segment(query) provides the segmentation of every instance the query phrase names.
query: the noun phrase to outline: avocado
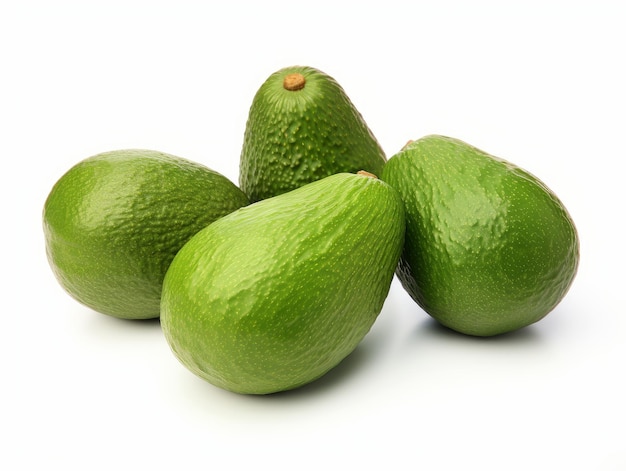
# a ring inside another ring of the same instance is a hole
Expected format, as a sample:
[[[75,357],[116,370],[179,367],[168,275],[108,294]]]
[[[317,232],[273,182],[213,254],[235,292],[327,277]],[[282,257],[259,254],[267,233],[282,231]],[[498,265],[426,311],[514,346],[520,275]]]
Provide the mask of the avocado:
[[[249,205],[218,220],[198,233],[179,251],[169,268],[164,281],[161,309],[161,322],[165,336],[174,354],[189,370],[213,385],[242,394],[266,394],[297,388],[322,376],[353,351],[370,329],[383,307],[402,249],[405,228],[403,204],[397,192],[379,179],[364,172],[360,174],[339,173],[311,183],[290,192]]]
[[[579,259],[579,240],[573,220],[563,204],[551,190],[535,176],[509,162],[491,155],[457,139],[438,135],[431,135],[410,143],[388,160],[381,178],[399,192],[405,204],[407,233],[403,253],[397,274],[407,292],[425,311],[442,324],[461,333],[478,336],[490,336],[516,330],[538,321],[554,309],[566,294],[576,275]]]
[[[336,173],[348,172],[353,174],[362,169],[380,176],[386,159],[384,152],[361,115],[337,81],[320,70],[306,66],[292,66],[277,71],[270,75],[255,94],[249,111],[240,158],[239,188],[254,202],[295,189],[303,185]]]
[[[94,155],[78,162],[57,180],[45,201],[42,217],[46,254],[53,273],[63,289],[77,301],[99,313],[125,319],[150,319],[159,317],[162,282],[168,267],[177,252],[196,232],[217,219],[249,203],[245,194],[229,179],[204,165],[173,155],[150,149],[119,149]]]

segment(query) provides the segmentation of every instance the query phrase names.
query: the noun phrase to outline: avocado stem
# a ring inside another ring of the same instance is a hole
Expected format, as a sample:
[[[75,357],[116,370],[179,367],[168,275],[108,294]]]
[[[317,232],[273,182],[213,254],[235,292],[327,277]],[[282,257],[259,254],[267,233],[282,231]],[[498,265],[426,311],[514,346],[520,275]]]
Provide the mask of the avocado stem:
[[[283,82],[283,86],[286,90],[291,91],[297,91],[303,89],[305,85],[306,81],[305,77],[299,73],[292,73],[285,76]]]
[[[401,150],[404,150],[414,142],[415,141],[411,139],[409,140],[408,140],[404,146],[403,146]]]
[[[359,175],[365,176],[367,177],[377,179],[378,177],[374,174],[370,172],[363,170],[361,170],[356,173]]]

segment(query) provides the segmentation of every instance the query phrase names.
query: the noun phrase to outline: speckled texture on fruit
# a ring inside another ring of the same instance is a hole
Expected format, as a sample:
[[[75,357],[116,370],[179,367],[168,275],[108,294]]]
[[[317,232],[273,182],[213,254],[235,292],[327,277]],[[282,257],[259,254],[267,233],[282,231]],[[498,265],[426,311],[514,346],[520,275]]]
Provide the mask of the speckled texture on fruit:
[[[184,365],[196,374],[217,386],[240,393],[265,394],[295,388],[314,380],[332,368],[353,350],[370,329],[381,310],[400,256],[404,234],[404,216],[402,203],[397,193],[381,180],[366,176],[342,173],[315,182],[288,193],[253,204],[221,219],[194,236],[176,256],[164,280],[161,323],[171,348]]]
[[[75,299],[99,312],[120,318],[139,319],[159,317],[161,285],[166,271],[175,254],[192,235],[215,220],[249,203],[244,193],[225,177],[199,164],[174,156],[151,150],[130,149],[102,153],[79,162],[57,181],[46,200],[43,215],[43,225],[49,262],[59,282]]]
[[[381,177],[400,193],[405,204],[407,229],[405,247],[397,274],[403,285],[416,302],[429,314],[443,324],[457,331],[472,335],[487,336],[515,330],[538,321],[551,311],[566,294],[576,274],[579,254],[578,236],[572,219],[559,199],[536,177],[510,163],[487,154],[461,141],[441,136],[427,136],[406,146],[402,151],[390,158]]]
[[[240,160],[240,186],[253,202],[286,192],[308,183],[336,173],[364,170],[380,175],[386,159],[382,149],[362,117],[339,84],[331,77],[314,68],[296,66],[279,70],[270,76],[262,85],[254,97],[248,116]],[[296,90],[286,90],[283,84],[284,78],[295,73],[302,75],[307,80],[303,88]]]

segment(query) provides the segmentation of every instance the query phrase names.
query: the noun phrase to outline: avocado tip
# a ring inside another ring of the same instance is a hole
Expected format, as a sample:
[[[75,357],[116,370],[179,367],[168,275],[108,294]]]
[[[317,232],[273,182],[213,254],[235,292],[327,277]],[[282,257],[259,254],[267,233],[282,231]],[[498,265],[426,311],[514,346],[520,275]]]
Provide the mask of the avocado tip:
[[[291,91],[297,91],[303,89],[306,83],[306,79],[302,74],[298,73],[292,73],[285,76],[283,82],[283,86],[286,90]]]
[[[401,148],[401,150],[405,150],[414,142],[416,142],[412,139],[411,139],[407,141],[405,145]]]
[[[371,178],[377,179],[378,178],[377,175],[374,174],[370,172],[364,170],[360,170],[356,173],[359,175],[365,176]]]

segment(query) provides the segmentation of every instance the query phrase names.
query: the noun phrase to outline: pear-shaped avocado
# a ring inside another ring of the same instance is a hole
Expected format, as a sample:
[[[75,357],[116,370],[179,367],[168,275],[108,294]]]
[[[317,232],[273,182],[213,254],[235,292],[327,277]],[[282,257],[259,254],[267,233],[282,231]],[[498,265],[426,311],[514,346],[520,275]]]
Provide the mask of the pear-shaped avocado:
[[[250,205],[217,221],[195,235],[178,253],[167,272],[163,289],[161,321],[166,338],[174,353],[188,369],[216,386],[239,393],[266,394],[295,388],[315,380],[335,366],[354,349],[370,329],[382,308],[401,253],[405,229],[403,204],[398,194],[386,183],[367,175],[342,173],[311,183],[291,192]]]
[[[249,112],[240,159],[240,186],[253,202],[295,189],[305,184],[336,173],[364,170],[379,176],[386,160],[384,152],[366,123],[341,86],[331,77],[314,67],[294,66],[282,69],[272,74],[262,85],[255,95]]]
[[[386,163],[382,178],[401,194],[406,210],[406,240],[398,275],[405,289],[424,310],[442,324],[462,333],[480,336],[488,336],[512,331],[540,320],[560,302],[568,290],[576,274],[579,256],[579,241],[573,221],[562,203],[550,189],[533,175],[508,162],[490,155],[464,142],[448,137],[432,135],[410,143]]]

